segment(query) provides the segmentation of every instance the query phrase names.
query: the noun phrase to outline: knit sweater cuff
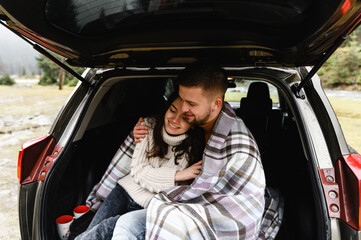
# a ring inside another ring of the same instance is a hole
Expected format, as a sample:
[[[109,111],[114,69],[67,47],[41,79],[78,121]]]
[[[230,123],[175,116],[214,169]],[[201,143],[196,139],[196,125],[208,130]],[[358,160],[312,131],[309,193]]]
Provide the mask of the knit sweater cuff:
[[[144,173],[138,178],[139,177],[133,175],[133,178],[135,182],[139,184],[142,188],[149,190],[151,192],[158,193],[171,187],[175,186],[175,182],[174,180],[177,169],[174,168],[162,167],[161,168],[151,169],[148,168],[149,172],[145,169],[144,168]]]

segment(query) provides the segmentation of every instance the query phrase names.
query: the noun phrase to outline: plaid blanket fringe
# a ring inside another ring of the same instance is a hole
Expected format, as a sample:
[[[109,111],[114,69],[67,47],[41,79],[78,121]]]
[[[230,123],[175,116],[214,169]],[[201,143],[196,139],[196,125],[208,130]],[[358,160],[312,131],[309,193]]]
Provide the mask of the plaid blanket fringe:
[[[267,187],[265,191],[265,209],[262,217],[260,230],[257,240],[270,240],[275,239],[282,223],[283,219],[284,203],[284,199],[280,194],[278,190],[271,188]]]

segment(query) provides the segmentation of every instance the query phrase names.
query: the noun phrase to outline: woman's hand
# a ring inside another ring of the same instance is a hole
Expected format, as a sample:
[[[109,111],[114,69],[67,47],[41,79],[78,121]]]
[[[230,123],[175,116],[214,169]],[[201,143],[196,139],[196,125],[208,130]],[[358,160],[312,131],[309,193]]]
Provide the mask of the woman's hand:
[[[181,171],[177,171],[175,175],[175,180],[176,182],[181,181],[185,181],[189,180],[194,179],[198,176],[201,170],[202,164],[202,160],[198,162],[185,169]]]
[[[138,121],[133,130],[134,139],[136,143],[139,143],[142,138],[143,140],[148,133],[148,127],[140,124],[145,121],[144,120],[141,116]]]

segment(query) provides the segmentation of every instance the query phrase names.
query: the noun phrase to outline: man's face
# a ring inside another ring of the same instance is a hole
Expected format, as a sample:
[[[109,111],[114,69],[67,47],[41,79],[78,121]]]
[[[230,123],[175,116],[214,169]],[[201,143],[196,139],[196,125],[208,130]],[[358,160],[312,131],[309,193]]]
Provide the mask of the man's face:
[[[189,87],[179,86],[179,97],[183,100],[183,104],[181,109],[185,116],[185,120],[190,124],[196,126],[204,125],[206,123],[212,120],[211,116],[213,103],[210,99],[205,96],[204,90],[200,87]]]

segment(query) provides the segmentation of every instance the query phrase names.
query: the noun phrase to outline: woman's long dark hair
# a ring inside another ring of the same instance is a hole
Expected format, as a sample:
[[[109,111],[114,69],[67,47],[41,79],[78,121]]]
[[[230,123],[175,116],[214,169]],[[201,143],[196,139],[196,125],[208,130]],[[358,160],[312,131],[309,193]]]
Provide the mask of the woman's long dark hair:
[[[203,129],[199,127],[191,128],[187,132],[187,137],[178,145],[174,146],[172,150],[175,152],[175,158],[174,160],[176,165],[179,164],[177,160],[185,154],[188,161],[188,166],[189,166],[203,159],[202,157],[205,145],[205,138]],[[162,130],[164,126],[164,117],[167,111],[175,100],[179,98],[178,91],[173,92],[162,110],[158,115],[154,116],[155,121],[156,120],[153,132],[153,140],[154,144],[153,147],[147,154],[148,157],[157,157],[164,158],[168,151],[168,144],[164,142],[162,135]]]

